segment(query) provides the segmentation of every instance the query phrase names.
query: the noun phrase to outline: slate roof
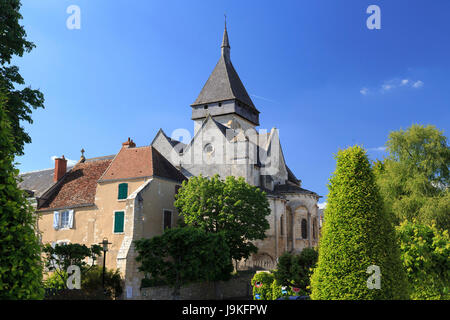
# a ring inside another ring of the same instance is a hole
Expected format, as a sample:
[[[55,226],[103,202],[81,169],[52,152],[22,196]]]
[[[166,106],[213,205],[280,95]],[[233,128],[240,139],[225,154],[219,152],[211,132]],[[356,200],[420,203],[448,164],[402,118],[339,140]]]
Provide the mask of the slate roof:
[[[286,164],[286,168],[288,173],[288,181],[292,182],[298,185],[300,185],[300,180],[296,178],[296,176],[294,174]]]
[[[222,50],[222,54],[213,71],[192,106],[235,99],[238,100],[252,109],[259,112],[254,105],[228,56],[224,55]],[[225,28],[222,47],[229,47],[228,36]]]
[[[274,192],[278,194],[289,193],[297,193],[314,195],[319,197],[315,192],[305,189],[302,188],[296,185],[290,184],[284,184],[280,185],[275,185],[274,190]]]
[[[54,173],[54,168],[49,168],[51,169],[47,169],[29,172],[24,173],[19,175],[19,178],[18,187],[22,190],[32,191],[34,197],[39,197],[52,186],[56,183],[53,181]],[[68,167],[67,170],[69,170],[73,167]]]
[[[129,148],[123,147],[116,156],[109,167],[100,178],[100,181],[145,177],[156,176],[170,179],[181,182],[186,179],[177,169],[154,148],[150,146],[144,146],[146,147]]]
[[[95,200],[97,181],[107,168],[111,164],[112,160],[99,159],[101,160],[93,160],[82,163],[78,163],[68,172],[63,177],[58,183],[53,190],[49,190],[48,194],[43,194],[43,203],[39,206],[39,210],[66,208],[93,205]]]

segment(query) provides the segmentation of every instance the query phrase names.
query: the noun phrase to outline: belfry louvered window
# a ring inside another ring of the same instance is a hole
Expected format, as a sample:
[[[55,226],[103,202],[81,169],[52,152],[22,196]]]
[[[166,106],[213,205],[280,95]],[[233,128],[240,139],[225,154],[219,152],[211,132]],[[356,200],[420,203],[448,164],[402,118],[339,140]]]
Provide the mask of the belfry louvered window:
[[[127,198],[128,196],[128,184],[126,183],[120,183],[118,187],[118,200],[122,200]]]

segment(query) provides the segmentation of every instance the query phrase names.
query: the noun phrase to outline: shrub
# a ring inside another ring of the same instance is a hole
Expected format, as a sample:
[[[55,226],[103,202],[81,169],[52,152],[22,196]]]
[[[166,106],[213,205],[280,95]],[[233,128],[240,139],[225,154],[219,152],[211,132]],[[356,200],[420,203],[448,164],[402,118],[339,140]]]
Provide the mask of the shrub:
[[[298,254],[294,254],[285,252],[278,260],[277,270],[274,271],[274,276],[281,288],[283,286],[300,288],[302,293],[309,295],[310,277],[312,272],[312,268],[314,268],[317,262],[318,256],[317,250],[310,248],[305,248]]]
[[[399,247],[391,216],[386,213],[365,151],[359,145],[344,150],[340,150],[336,156],[337,166],[328,186],[329,190],[321,239],[319,245],[319,255],[318,264],[311,279],[312,299],[353,299],[357,300],[386,299],[403,299],[408,298],[406,275],[401,262]],[[367,282],[370,275],[366,272],[371,264],[380,267],[381,277],[381,289],[369,289]]]
[[[274,277],[272,273],[266,272],[260,272],[255,274],[253,278],[251,280],[253,300],[272,300],[272,284],[274,280]],[[262,286],[258,288],[254,285],[259,282],[262,283]],[[255,295],[260,294],[260,299],[256,299]]]
[[[94,266],[89,270],[82,275],[81,281],[81,285],[82,289],[91,294],[94,294],[103,288],[102,286],[103,268],[99,266]],[[115,299],[119,298],[123,291],[122,286],[122,280],[119,269],[113,270],[105,269],[105,291],[106,296]]]

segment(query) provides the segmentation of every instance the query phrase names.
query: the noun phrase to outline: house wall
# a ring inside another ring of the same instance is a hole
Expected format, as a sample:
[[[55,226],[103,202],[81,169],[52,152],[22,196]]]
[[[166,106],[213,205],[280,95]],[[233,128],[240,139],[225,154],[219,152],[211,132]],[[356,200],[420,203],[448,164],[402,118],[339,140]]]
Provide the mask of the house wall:
[[[121,183],[128,183],[128,195],[137,189],[147,179],[139,179],[137,180],[124,180],[113,182],[105,182],[97,185],[95,201],[95,205],[90,207],[85,207],[73,208],[74,212],[74,217],[73,228],[55,230],[53,227],[53,218],[54,210],[41,211],[38,225],[43,244],[61,241],[67,241],[71,243],[75,243],[84,244],[89,247],[93,244],[97,244],[106,237],[110,243],[106,261],[106,267],[116,269],[116,258],[125,234],[123,233],[118,234],[113,232],[114,218],[114,211],[126,211],[126,200],[118,200],[118,185]],[[102,264],[103,258],[101,256],[97,264]],[[126,220],[124,226],[126,229]]]
[[[125,221],[125,234],[117,257],[116,266],[120,269],[125,281],[124,296],[125,299],[135,299],[140,296],[140,285],[144,274],[138,271],[139,264],[136,261],[137,253],[134,248],[133,241],[145,238],[150,238],[163,234],[163,209],[172,210],[172,227],[177,226],[178,212],[174,206],[175,186],[180,184],[174,181],[155,177],[150,181],[148,181],[127,198]]]

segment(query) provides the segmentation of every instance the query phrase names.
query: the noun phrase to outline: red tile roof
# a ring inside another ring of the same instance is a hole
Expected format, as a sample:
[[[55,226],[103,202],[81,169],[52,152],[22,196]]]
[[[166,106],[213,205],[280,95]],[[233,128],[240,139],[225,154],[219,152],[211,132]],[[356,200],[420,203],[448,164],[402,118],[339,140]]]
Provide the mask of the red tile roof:
[[[186,179],[174,166],[155,149],[149,145],[145,147],[132,148],[123,147],[116,156],[110,166],[99,180],[103,181],[107,180],[126,179],[144,177],[157,176],[170,179],[181,182]]]
[[[77,163],[62,179],[53,190],[49,190],[48,194],[44,194],[43,197],[46,201],[39,208],[39,210],[58,209],[58,208],[73,207],[85,205],[94,204],[97,184],[97,181],[112,162],[112,160],[100,160],[96,161],[93,161],[81,163]]]

